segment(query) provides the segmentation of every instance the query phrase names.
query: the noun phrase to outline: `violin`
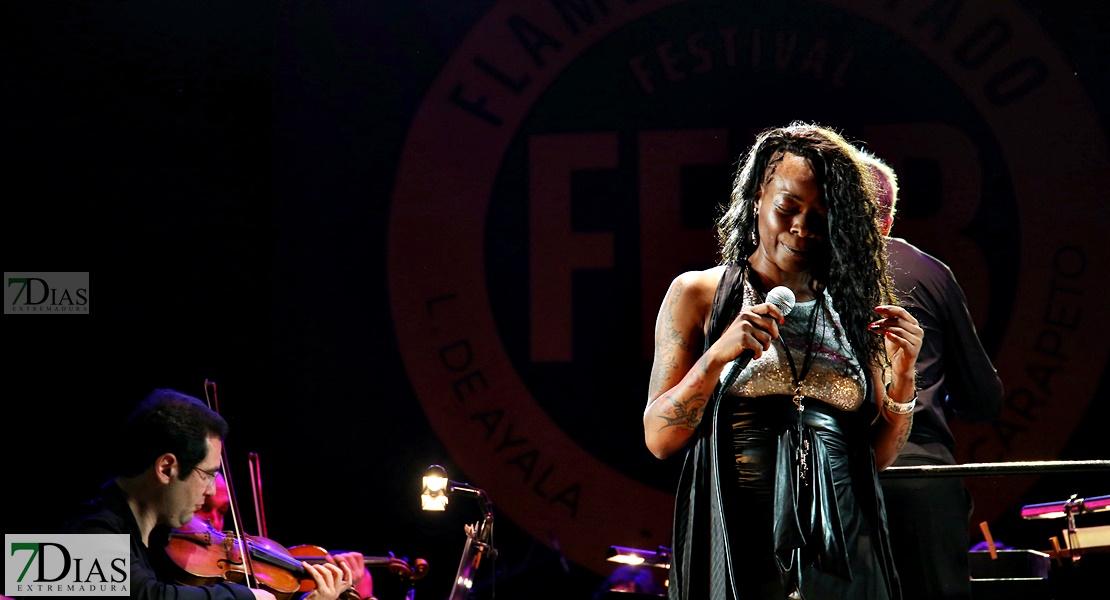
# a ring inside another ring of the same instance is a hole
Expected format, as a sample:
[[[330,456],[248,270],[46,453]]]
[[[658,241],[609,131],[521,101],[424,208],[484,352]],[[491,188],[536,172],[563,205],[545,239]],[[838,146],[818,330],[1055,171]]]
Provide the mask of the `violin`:
[[[280,600],[286,600],[315,588],[315,582],[298,559],[287,549],[272,540],[259,536],[245,536],[248,553],[244,555],[241,540],[232,532],[220,532],[198,517],[194,517],[190,523],[169,533],[169,539],[164,549],[166,556],[175,567],[176,579],[181,584],[195,586],[211,585],[224,581],[248,585],[246,561],[251,561],[253,574],[258,586],[269,591]],[[359,600],[361,596],[353,589],[348,589],[339,596],[347,600]]]
[[[411,588],[416,580],[427,574],[428,564],[425,559],[416,559],[411,567],[407,559],[396,558],[391,552],[388,557],[363,556],[363,566],[367,568],[383,566],[409,584]],[[260,456],[252,451],[248,456],[248,463],[257,521],[262,535],[267,536],[265,512],[263,506],[262,482]],[[289,548],[292,558],[298,562],[302,561],[309,564],[318,564],[326,562],[330,553],[319,545],[303,544]],[[303,592],[311,591],[315,586],[313,579],[304,579],[299,590]]]
[[[428,570],[428,562],[423,559],[416,559],[411,566],[407,559],[395,557],[391,555],[382,557],[370,556],[363,556],[364,565],[368,568],[383,567],[403,580],[414,581],[426,575]],[[326,562],[326,558],[330,553],[320,546],[307,544],[292,546],[288,549],[293,559],[311,564],[317,564]],[[302,587],[300,591],[310,591],[312,587]],[[311,586],[314,582],[310,580],[302,585]]]

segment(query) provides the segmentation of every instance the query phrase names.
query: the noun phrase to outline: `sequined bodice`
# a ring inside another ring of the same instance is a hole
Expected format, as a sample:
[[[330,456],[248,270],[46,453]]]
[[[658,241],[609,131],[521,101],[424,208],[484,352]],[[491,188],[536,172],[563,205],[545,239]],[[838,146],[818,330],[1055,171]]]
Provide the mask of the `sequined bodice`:
[[[791,353],[795,367],[801,372],[810,333],[809,328],[814,309],[819,311],[814,330],[814,352],[809,370],[803,381],[805,397],[823,401],[842,410],[853,411],[859,408],[863,402],[866,388],[864,375],[847,339],[838,314],[826,295],[825,301],[797,302],[779,330],[781,337]],[[793,395],[795,391],[791,367],[783,352],[782,342],[776,340],[760,358],[752,360],[738,375],[727,395],[747,397],[774,395]],[[749,282],[744,283],[744,306],[748,307],[761,302]],[[722,381],[731,368],[730,364],[722,372]]]

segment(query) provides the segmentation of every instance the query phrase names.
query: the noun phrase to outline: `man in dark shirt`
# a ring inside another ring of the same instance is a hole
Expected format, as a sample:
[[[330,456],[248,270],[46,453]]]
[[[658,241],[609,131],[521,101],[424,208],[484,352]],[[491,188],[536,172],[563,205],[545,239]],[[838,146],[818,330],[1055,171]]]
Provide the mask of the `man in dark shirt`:
[[[903,304],[926,331],[916,365],[918,398],[910,437],[894,466],[954,464],[955,439],[946,421],[953,415],[972,423],[993,421],[1000,413],[1003,394],[1002,383],[979,339],[964,294],[948,266],[902,239],[887,237],[888,267]],[[968,559],[971,497],[959,478],[901,478],[882,481],[893,552],[905,600],[971,599]],[[897,205],[897,177],[891,168],[869,152],[860,153],[881,186],[878,215],[882,234],[889,235]]]
[[[215,481],[220,469],[223,443],[229,429],[225,420],[196,398],[171,390],[160,389],[152,392],[130,415],[119,439],[118,476],[102,486],[100,496],[85,505],[79,515],[69,521],[64,528],[64,533],[109,533],[130,535],[131,598],[145,599],[218,600],[275,600],[275,596],[267,590],[226,582],[205,586],[177,585],[184,572],[175,573],[173,560],[162,560],[169,533],[191,522],[195,513],[215,490]],[[351,571],[345,563],[312,565],[301,563],[317,586],[304,596],[304,600],[335,600],[355,584]]]

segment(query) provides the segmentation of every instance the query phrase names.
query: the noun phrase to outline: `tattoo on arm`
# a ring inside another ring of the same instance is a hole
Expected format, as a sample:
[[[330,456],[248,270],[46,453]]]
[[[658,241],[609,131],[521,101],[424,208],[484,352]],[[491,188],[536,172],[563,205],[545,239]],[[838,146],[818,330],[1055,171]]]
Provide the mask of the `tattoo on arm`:
[[[684,288],[680,282],[671,293],[666,306],[660,313],[656,337],[655,363],[649,384],[649,395],[653,396],[669,388],[666,384],[682,368],[679,364],[677,354],[678,350],[689,351],[689,343],[683,331],[676,325],[675,316],[675,308]]]
[[[684,401],[668,396],[666,399],[672,407],[673,416],[659,415],[666,423],[660,429],[671,427],[682,427],[692,430],[696,428],[702,419],[708,398],[703,394],[699,392]]]
[[[700,357],[695,366],[698,368],[699,372],[703,376],[707,374],[709,369],[708,364],[708,358],[704,355]]]
[[[911,413],[908,418],[903,421],[899,428],[895,443],[895,453],[900,454],[908,440],[912,428],[913,414]]]
[[[682,330],[675,325],[675,308],[682,293],[684,288],[681,284],[678,284],[662,316],[661,329],[660,334],[662,339],[669,341],[671,346],[679,348],[683,350],[689,351],[689,346]]]
[[[654,397],[666,389],[664,387],[674,372],[679,368],[673,353],[666,353],[657,356],[649,384],[649,396]]]

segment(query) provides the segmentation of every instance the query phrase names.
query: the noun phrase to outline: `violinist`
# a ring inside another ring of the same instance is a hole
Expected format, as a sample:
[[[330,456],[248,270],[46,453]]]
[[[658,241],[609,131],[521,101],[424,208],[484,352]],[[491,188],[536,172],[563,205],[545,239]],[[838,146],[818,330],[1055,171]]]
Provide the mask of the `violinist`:
[[[216,530],[223,531],[225,518],[231,507],[231,502],[226,480],[222,473],[217,473],[214,483],[214,494],[205,497],[202,507],[195,512],[196,516],[207,522]],[[361,598],[366,599],[373,599],[373,579],[365,563],[363,555],[358,552],[344,552],[326,555],[326,561],[333,564],[346,563],[355,577],[355,588]]]
[[[68,521],[64,533],[121,533],[130,535],[131,597],[147,600],[170,598],[185,600],[275,600],[275,595],[262,587],[253,587],[228,581],[202,586],[178,585],[174,576],[157,558],[157,553],[165,548],[171,531],[190,523],[207,498],[213,496],[220,467],[223,443],[229,430],[226,421],[197,398],[173,390],[156,389],[128,417],[118,438],[117,476],[101,486],[99,497],[85,504],[79,515]],[[355,578],[346,562],[338,564],[302,565],[316,586],[300,600],[334,600],[354,586]]]
[[[214,482],[214,494],[205,496],[202,507],[195,512],[196,516],[207,522],[215,529],[219,531],[224,531],[224,525],[225,517],[231,507],[231,502],[226,480],[223,473],[217,472]]]

